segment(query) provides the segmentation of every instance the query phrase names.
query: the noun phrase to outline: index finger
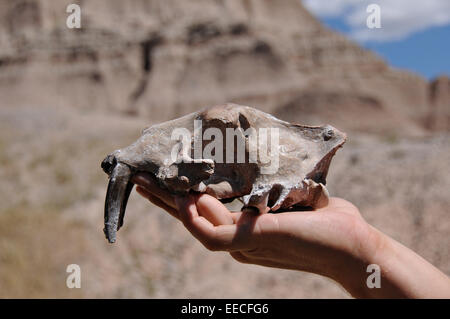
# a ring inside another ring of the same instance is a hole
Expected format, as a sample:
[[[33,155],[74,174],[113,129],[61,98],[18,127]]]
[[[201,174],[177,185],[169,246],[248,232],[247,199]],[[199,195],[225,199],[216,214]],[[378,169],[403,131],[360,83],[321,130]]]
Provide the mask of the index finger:
[[[160,187],[155,177],[150,174],[146,173],[138,173],[132,177],[132,182],[138,185],[146,190],[154,196],[158,198],[166,204],[172,208],[176,208],[173,195],[167,190]]]
[[[178,209],[180,218],[185,226],[204,246],[210,250],[215,251],[223,250],[224,251],[231,251],[248,249],[252,249],[252,242],[250,234],[247,227],[242,227],[235,224],[220,225],[215,226],[203,216],[200,216],[195,203],[195,199],[190,196],[185,197],[178,197],[175,199]]]

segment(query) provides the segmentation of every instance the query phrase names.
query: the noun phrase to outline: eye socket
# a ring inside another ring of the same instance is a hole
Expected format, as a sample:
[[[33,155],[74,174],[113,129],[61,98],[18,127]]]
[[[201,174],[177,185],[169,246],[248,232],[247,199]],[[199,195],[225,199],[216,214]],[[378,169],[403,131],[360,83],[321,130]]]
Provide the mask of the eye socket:
[[[332,129],[328,129],[323,133],[323,137],[325,141],[327,141],[334,137],[334,131]]]

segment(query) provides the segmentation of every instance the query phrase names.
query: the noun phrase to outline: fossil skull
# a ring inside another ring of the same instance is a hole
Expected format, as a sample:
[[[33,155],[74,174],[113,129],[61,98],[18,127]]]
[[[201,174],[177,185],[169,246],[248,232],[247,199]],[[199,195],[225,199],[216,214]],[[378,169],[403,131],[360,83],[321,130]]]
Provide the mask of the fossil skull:
[[[205,192],[224,202],[240,199],[243,203],[243,209],[252,207],[261,211],[268,207],[273,211],[295,207],[319,208],[328,205],[328,193],[325,187],[327,172],[332,158],[337,150],[345,143],[346,135],[329,125],[315,127],[292,124],[278,119],[268,114],[250,107],[233,104],[227,104],[210,108],[147,128],[136,142],[107,156],[102,163],[102,168],[110,176],[105,203],[105,225],[104,232],[109,242],[113,243],[116,239],[116,232],[122,225],[128,198],[133,187],[131,177],[138,172],[147,172],[155,176],[161,186],[174,194],[181,194],[189,192]]]

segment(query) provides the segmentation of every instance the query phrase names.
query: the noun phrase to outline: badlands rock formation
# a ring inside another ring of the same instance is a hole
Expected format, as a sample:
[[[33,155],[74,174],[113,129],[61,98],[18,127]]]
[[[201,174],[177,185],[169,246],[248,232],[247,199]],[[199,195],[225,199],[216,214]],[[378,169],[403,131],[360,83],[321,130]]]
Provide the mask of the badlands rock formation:
[[[250,105],[288,120],[309,124],[330,123],[342,129],[368,131],[407,135],[423,134],[423,128],[443,129],[449,126],[442,123],[441,113],[448,114],[450,106],[448,89],[442,88],[445,78],[430,86],[422,77],[406,72],[392,69],[377,56],[322,25],[304,9],[300,0],[223,0],[219,1],[201,0],[180,1],[172,0],[100,0],[80,1],[17,0],[0,2],[0,91],[3,106],[19,104],[55,104],[84,109],[95,108],[144,115],[155,121],[165,120],[189,113],[205,106],[228,102]],[[66,6],[73,2],[80,4],[82,9],[82,29],[66,28]]]
[[[438,131],[450,131],[450,79],[445,76],[440,76],[431,82],[430,87],[429,93],[430,103],[430,110],[428,118],[427,117],[426,127],[431,130]]]

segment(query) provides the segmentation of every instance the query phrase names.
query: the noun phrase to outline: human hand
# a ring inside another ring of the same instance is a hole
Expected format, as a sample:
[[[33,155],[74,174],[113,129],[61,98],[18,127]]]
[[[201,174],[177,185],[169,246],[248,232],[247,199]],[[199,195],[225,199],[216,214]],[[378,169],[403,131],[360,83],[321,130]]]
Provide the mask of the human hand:
[[[180,220],[191,233],[208,249],[214,251],[228,251],[233,258],[240,262],[272,267],[305,271],[316,273],[341,281],[342,270],[347,269],[355,260],[354,256],[359,256],[367,253],[367,247],[361,242],[368,242],[371,233],[367,224],[361,217],[357,208],[349,202],[339,198],[331,198],[327,207],[314,211],[288,212],[274,214],[246,212],[231,212],[219,201],[210,195],[204,194],[181,197],[174,196],[167,191],[159,187],[155,179],[149,174],[141,173],[134,177],[133,182],[138,185],[137,189],[138,193]]]
[[[136,184],[138,193],[183,222],[184,226],[208,249],[214,251],[228,251],[233,258],[240,262],[272,267],[312,272],[331,278],[340,284],[354,297],[398,298],[402,297],[419,298],[450,298],[450,280],[447,276],[414,252],[374,228],[364,221],[356,207],[348,201],[338,198],[330,198],[329,206],[313,211],[289,212],[273,214],[253,212],[249,210],[245,212],[231,212],[218,200],[208,194],[201,194],[178,197],[159,187],[154,177],[145,173],[139,173],[131,180]],[[368,274],[366,270],[369,264],[377,264],[381,270],[382,283],[380,288],[373,289],[368,287],[366,281]]]

